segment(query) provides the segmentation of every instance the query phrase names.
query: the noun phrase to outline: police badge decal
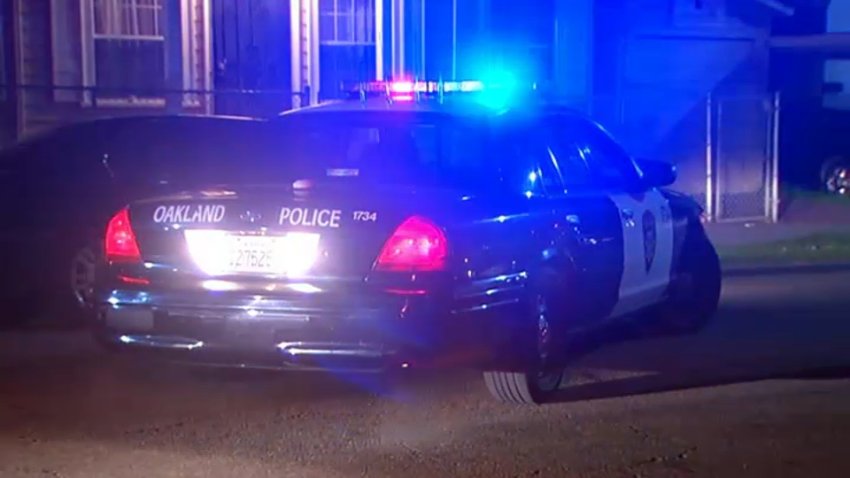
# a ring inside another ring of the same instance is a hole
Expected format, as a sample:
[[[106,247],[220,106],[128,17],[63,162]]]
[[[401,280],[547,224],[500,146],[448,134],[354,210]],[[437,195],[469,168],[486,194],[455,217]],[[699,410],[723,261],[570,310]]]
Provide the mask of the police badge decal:
[[[655,215],[650,211],[648,210],[643,213],[642,221],[645,261],[646,272],[649,272],[653,265],[656,253],[657,243],[657,233],[656,220]]]

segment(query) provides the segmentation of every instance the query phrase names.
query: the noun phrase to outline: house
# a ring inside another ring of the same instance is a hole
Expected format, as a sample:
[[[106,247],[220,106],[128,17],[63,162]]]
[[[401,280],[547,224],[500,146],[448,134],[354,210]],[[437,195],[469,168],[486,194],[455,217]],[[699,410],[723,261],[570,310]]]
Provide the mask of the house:
[[[64,122],[95,116],[167,111],[261,116],[339,96],[341,82],[400,77],[472,79],[504,68],[532,81],[547,82],[559,97],[599,118],[640,155],[670,160],[681,167],[680,187],[741,217],[764,210],[771,132],[775,113],[770,104],[771,29],[778,19],[794,18],[798,5],[816,0],[538,0],[529,3],[510,0],[2,0],[3,72],[8,86],[0,92],[0,128],[6,128],[5,138],[21,137]]]
[[[3,137],[7,139],[24,137],[64,123],[95,117],[165,112],[208,113],[213,112],[213,100],[206,92],[212,90],[211,7],[209,0],[1,0],[3,35],[2,53],[6,88],[2,108]]]

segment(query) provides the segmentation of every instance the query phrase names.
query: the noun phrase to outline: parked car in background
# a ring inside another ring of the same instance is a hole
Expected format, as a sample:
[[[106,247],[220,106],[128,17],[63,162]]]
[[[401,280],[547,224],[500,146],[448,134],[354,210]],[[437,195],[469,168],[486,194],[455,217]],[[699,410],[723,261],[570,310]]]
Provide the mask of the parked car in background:
[[[843,109],[822,107],[819,103],[815,105],[805,101],[787,101],[783,108],[782,143],[780,153],[780,179],[789,186],[811,191],[818,191],[833,195],[850,196],[850,135],[846,134],[850,126],[850,111]]]
[[[146,116],[99,120],[63,127],[20,143],[0,153],[0,261],[3,265],[2,299],[5,306],[0,323],[18,322],[48,312],[60,312],[70,319],[86,308],[91,298],[95,267],[101,255],[101,237],[110,214],[135,198],[197,184],[209,184],[240,171],[227,165],[239,162],[240,155],[249,154],[252,140],[262,134],[264,122],[239,118],[187,116]]]
[[[824,190],[831,194],[845,196],[850,196],[850,151],[844,156],[834,156],[827,159],[821,166],[821,182]]]

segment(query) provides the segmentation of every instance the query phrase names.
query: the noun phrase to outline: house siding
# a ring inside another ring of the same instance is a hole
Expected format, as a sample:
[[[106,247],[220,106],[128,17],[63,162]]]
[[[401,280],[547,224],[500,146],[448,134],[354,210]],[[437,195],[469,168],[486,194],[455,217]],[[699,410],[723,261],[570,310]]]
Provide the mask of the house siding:
[[[727,164],[733,160],[741,163],[735,181],[723,179],[728,187],[747,191],[760,186],[769,115],[765,107],[769,74],[769,51],[764,40],[769,33],[770,12],[738,2],[706,1],[698,9],[691,0],[626,0],[625,10],[618,19],[597,18],[596,44],[608,46],[605,51],[618,54],[597,58],[595,81],[598,94],[606,95],[602,102],[606,107],[602,118],[638,155],[670,161],[678,166],[680,175],[677,187],[693,194],[704,194],[708,95],[714,94],[714,113],[718,136],[715,154]],[[738,131],[750,131],[750,138],[744,138]]]
[[[3,71],[2,80],[3,87],[0,91],[0,147],[13,143],[17,135],[17,91],[11,87],[17,80],[15,44],[16,46],[15,31],[15,8],[12,1],[2,0],[0,4],[0,21],[2,21],[2,64]]]
[[[19,103],[19,118],[18,133],[22,136],[41,130],[51,104],[50,90],[43,87],[52,83],[50,4],[49,0],[16,0],[17,16],[18,65]]]
[[[192,53],[192,75],[195,77],[193,83],[200,89],[205,90],[209,88],[206,72],[210,70],[207,64],[207,48],[205,47],[208,43],[205,21],[205,2],[202,0],[192,0],[193,23],[192,34],[194,39]]]

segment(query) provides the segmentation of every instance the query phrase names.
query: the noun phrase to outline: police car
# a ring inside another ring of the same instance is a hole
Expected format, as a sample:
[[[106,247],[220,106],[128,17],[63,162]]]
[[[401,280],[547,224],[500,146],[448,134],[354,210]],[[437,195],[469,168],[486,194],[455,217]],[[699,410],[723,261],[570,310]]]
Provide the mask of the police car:
[[[266,158],[242,158],[246,168],[258,168],[262,181],[216,185],[138,201],[117,212],[107,225],[104,247],[108,262],[99,275],[96,337],[109,348],[152,352],[180,360],[238,366],[362,371],[412,367],[473,367],[482,370],[487,387],[498,400],[516,403],[543,403],[559,389],[568,359],[567,340],[583,330],[620,318],[643,318],[685,334],[702,328],[716,311],[721,283],[718,258],[702,227],[700,206],[684,195],[661,189],[675,182],[675,170],[666,163],[633,160],[598,124],[568,109],[533,100],[512,101],[500,86],[474,82],[390,82],[360,85],[353,99],[283,114],[269,126],[272,132]]]

